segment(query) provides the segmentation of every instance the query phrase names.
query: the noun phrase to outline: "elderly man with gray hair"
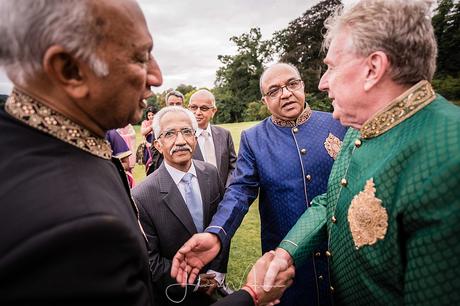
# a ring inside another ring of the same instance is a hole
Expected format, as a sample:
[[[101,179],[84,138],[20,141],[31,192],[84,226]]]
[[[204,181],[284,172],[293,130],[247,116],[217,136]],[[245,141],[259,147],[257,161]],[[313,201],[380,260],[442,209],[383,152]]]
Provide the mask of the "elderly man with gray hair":
[[[198,124],[193,114],[187,109],[176,106],[171,106],[161,109],[155,116],[153,122],[155,137],[154,144],[158,151],[163,154],[164,160],[159,168],[133,189],[133,197],[138,205],[140,212],[140,220],[148,239],[150,248],[150,264],[154,286],[154,294],[157,300],[162,301],[162,305],[173,304],[170,300],[181,300],[182,296],[187,295],[181,305],[208,305],[212,300],[210,296],[216,288],[219,278],[221,283],[226,272],[229,252],[227,247],[203,272],[213,273],[202,278],[195,284],[199,292],[193,293],[194,287],[186,291],[178,285],[168,289],[176,281],[170,275],[172,257],[182,245],[186,241],[196,232],[201,232],[208,224],[215,212],[224,192],[223,186],[215,167],[202,161],[192,160],[192,156],[197,144],[195,134]]]
[[[142,233],[123,169],[119,161],[112,157],[111,149],[104,137],[106,131],[140,121],[145,106],[143,100],[151,95],[150,87],[162,85],[161,72],[151,52],[153,43],[142,12],[135,1],[93,1],[5,0],[0,2],[0,35],[3,41],[0,47],[0,63],[15,86],[0,114],[0,172],[9,176],[1,185],[0,194],[0,304],[93,305],[149,305],[152,300],[150,275],[145,237]]]

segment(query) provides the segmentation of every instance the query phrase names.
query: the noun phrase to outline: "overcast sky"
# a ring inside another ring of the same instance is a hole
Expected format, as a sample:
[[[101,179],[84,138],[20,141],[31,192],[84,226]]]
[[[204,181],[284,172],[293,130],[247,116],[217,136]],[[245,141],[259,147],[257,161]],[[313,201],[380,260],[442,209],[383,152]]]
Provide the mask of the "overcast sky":
[[[319,2],[319,0],[210,0],[196,0],[192,1],[176,0],[139,0],[140,5],[145,14],[148,25],[154,40],[154,53],[163,73],[164,85],[154,91],[159,92],[169,88],[174,88],[181,83],[188,84],[198,87],[213,87],[216,71],[221,65],[217,59],[218,55],[236,54],[236,47],[228,40],[232,36],[238,36],[249,31],[251,27],[260,27],[264,39],[270,39],[273,32],[286,28],[289,22],[298,17],[315,4]],[[9,93],[11,85],[4,73],[0,70],[0,93]]]

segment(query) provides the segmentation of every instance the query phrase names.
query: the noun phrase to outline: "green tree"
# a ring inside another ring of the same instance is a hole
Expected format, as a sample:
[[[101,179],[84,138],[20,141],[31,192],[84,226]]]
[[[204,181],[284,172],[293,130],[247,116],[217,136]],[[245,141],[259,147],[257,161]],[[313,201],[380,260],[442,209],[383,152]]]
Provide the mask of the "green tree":
[[[176,87],[176,91],[177,91],[181,92],[184,96],[188,94],[189,92],[197,90],[196,89],[196,87],[191,85],[180,84],[180,85]]]
[[[235,122],[239,122],[243,120],[244,115],[247,105],[250,101],[254,101],[260,99],[259,84],[259,78],[263,71],[263,64],[270,59],[270,47],[263,39],[259,28],[253,28],[247,33],[245,33],[240,36],[234,36],[229,39],[237,46],[237,55],[219,55],[218,60],[224,65],[216,71],[215,92],[216,98],[219,102],[219,112],[216,116],[216,122],[220,123]]]
[[[335,10],[341,4],[341,0],[324,0],[314,6],[308,10],[301,16],[290,22],[287,28],[274,33],[273,38],[270,42],[273,47],[280,56],[280,61],[291,63],[298,68],[304,81],[306,91],[310,93],[315,93],[319,92],[317,87],[323,70],[324,72],[322,45],[324,29],[324,22]]]
[[[434,79],[432,83],[435,90],[445,97],[459,104],[460,98],[460,54],[458,51],[460,48],[460,1],[448,0],[439,0],[432,21],[433,26],[438,46],[437,69]]]
[[[460,53],[457,51],[460,50],[460,2],[452,0],[438,0],[438,6],[432,19],[432,21],[438,46],[438,53],[436,78],[442,79],[448,76],[460,77]]]
[[[267,108],[265,104],[258,100],[259,101],[255,101],[248,103],[247,107],[244,114],[244,121],[253,121],[262,120],[271,115]]]

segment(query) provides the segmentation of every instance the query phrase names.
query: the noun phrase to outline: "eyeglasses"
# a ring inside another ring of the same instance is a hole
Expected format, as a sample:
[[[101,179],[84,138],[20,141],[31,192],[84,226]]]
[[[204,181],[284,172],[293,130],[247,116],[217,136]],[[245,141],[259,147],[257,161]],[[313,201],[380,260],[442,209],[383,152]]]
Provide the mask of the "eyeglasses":
[[[211,109],[215,109],[214,108],[212,105],[211,107],[203,105],[204,106],[190,105],[189,108],[193,112],[198,110],[198,108],[203,112],[205,112]]]
[[[172,129],[164,131],[161,133],[160,133],[158,138],[163,137],[168,140],[175,140],[180,132],[184,138],[190,138],[195,136],[195,133],[193,129],[189,128],[181,128],[180,130],[176,130]]]
[[[291,92],[295,91],[303,87],[303,81],[299,79],[295,79],[286,83],[285,85],[274,87],[263,96],[267,96],[271,99],[276,99],[282,96],[283,88],[285,88]]]

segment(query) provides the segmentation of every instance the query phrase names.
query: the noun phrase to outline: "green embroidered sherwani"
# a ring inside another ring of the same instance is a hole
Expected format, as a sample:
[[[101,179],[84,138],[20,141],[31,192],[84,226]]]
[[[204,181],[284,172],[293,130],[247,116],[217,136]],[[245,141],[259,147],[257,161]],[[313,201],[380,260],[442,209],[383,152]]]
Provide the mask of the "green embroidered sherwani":
[[[312,207],[307,210],[279,246],[289,252],[298,266],[308,257],[315,256],[314,250],[319,242],[328,239],[331,280],[331,288],[337,305],[460,305],[460,109],[434,93],[429,83],[423,80],[395,100],[392,104],[365,123],[360,131],[350,129],[344,139],[341,151],[334,165],[329,179],[327,193],[315,198]]]

